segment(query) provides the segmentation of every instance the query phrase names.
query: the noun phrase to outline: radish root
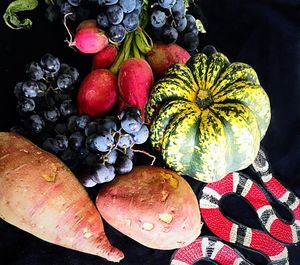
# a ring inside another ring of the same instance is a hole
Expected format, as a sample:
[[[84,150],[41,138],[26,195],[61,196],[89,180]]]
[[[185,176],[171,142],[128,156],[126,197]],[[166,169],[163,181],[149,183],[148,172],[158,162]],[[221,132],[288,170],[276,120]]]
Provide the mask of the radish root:
[[[64,15],[63,24],[66,29],[69,36],[69,40],[67,39],[64,41],[67,42],[69,47],[74,48],[72,49],[77,50],[73,47],[75,44],[73,40],[73,36],[70,30],[67,25],[67,17],[73,14],[74,13],[68,13]]]

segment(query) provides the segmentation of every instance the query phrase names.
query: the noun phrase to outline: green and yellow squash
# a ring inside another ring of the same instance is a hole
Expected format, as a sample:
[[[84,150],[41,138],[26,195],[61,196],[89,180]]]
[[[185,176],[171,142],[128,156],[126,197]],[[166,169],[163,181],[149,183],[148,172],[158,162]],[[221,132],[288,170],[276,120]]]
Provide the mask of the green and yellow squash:
[[[238,62],[230,63],[227,57],[221,53],[215,53],[209,56],[199,53],[189,59],[186,65],[176,64],[169,68],[164,77],[157,82],[153,89],[146,107],[147,122],[151,125],[150,130],[150,137],[153,147],[161,152],[163,159],[169,167],[183,175],[187,175],[204,182],[213,182],[219,180],[228,173],[246,168],[253,162],[258,152],[260,143],[265,134],[270,122],[271,115],[269,98],[259,82],[256,72],[247,64]]]

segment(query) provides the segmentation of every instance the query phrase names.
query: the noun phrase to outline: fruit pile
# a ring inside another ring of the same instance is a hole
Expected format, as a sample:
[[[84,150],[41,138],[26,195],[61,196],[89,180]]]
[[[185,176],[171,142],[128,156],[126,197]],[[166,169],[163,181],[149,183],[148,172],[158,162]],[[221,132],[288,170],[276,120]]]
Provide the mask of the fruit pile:
[[[89,188],[100,185],[95,203],[102,217],[112,226],[145,246],[166,250],[186,246],[199,236],[202,224],[198,201],[191,188],[179,174],[191,177],[203,182],[215,182],[225,177],[228,173],[245,169],[253,162],[270,122],[271,116],[269,98],[260,84],[254,69],[247,64],[229,61],[227,57],[211,46],[205,46],[201,52],[197,52],[200,34],[203,30],[201,22],[190,13],[188,3],[195,1],[172,0],[53,0],[45,13],[50,21],[60,16],[69,35],[68,45],[85,56],[90,56],[91,64],[86,68],[91,69],[83,78],[75,67],[70,66],[48,52],[40,60],[29,62],[26,68],[26,79],[16,84],[14,90],[17,101],[17,109],[20,116],[20,124],[10,129],[29,139],[47,152],[39,149],[17,134],[0,134],[0,152],[3,159],[11,155],[24,158],[28,167],[19,166],[20,171],[13,169],[13,173],[22,183],[19,194],[27,193],[27,179],[23,179],[25,174],[32,174],[30,182],[39,187],[46,187],[46,193],[34,194],[34,187],[30,190],[28,206],[32,204],[31,200],[45,201],[48,190],[57,189],[56,176],[65,186],[75,178],[68,168],[78,177],[82,185],[76,180],[73,185],[78,194],[83,194],[85,201],[88,197],[82,186]],[[78,250],[106,258],[118,262],[124,255],[117,250],[106,250],[111,247],[103,240],[103,245],[93,242],[96,238],[102,241],[104,236],[99,237],[93,232],[103,233],[102,223],[91,224],[91,217],[86,212],[80,217],[82,202],[75,197],[69,212],[62,217],[55,207],[57,203],[51,203],[46,207],[48,214],[38,222],[46,220],[53,206],[58,213],[53,223],[70,218],[79,228],[71,227],[71,235],[76,229],[76,237],[86,240]],[[22,154],[23,150],[14,146],[8,150],[6,143],[15,141],[38,152],[49,160],[49,164],[43,163],[31,153]],[[134,166],[136,153],[142,153],[153,158],[151,166]],[[144,150],[142,144],[148,143],[154,152],[162,158],[161,164],[170,168],[152,167],[156,157]],[[10,164],[4,175],[0,169],[0,180],[6,185],[9,181],[6,173],[12,169]],[[73,194],[63,190],[67,201]],[[87,247],[90,239],[97,249]],[[66,247],[70,242],[67,234],[68,243],[54,241]],[[64,167],[63,177],[59,172]],[[70,248],[78,249],[72,243]],[[40,234],[33,229],[32,233]]]
[[[26,66],[26,81],[17,83],[14,90],[15,95],[18,99],[17,108],[21,118],[21,126],[15,126],[11,130],[27,136],[44,149],[56,155],[75,171],[82,171],[82,181],[85,186],[89,187],[112,180],[116,174],[124,174],[132,171],[134,154],[133,146],[137,144],[143,144],[148,138],[149,133],[148,128],[143,122],[140,110],[134,107],[128,107],[121,111],[119,116],[108,116],[94,117],[85,113],[80,114],[76,106],[82,106],[81,93],[79,97],[78,104],[76,104],[76,94],[78,90],[79,76],[77,69],[61,62],[58,58],[50,54],[45,54],[39,62],[33,61]]]
[[[147,43],[142,50],[146,49],[147,45],[152,44],[147,39],[150,37],[157,41],[168,43],[177,43],[188,51],[196,51],[199,44],[199,32],[205,32],[204,28],[200,20],[195,18],[189,10],[189,3],[194,8],[201,8],[194,1],[176,0],[106,0],[91,0],[87,1],[75,0],[55,0],[47,9],[46,16],[49,21],[57,20],[60,15],[67,16],[68,19],[80,22],[88,18],[96,19],[99,29],[105,31],[110,41],[116,44],[120,44],[124,42],[124,46],[130,46],[125,39],[126,36],[130,36],[129,32],[140,31],[145,31],[142,37]]]
[[[188,13],[188,4],[182,0],[163,1],[117,0],[82,1],[78,0],[55,0],[47,8],[46,15],[50,21],[63,16],[65,26],[70,36],[69,47],[73,46],[83,54],[92,54],[91,71],[85,77],[81,78],[76,68],[70,66],[51,54],[46,54],[38,61],[31,61],[26,67],[26,80],[16,84],[14,91],[18,100],[17,107],[20,118],[20,126],[14,126],[11,130],[23,134],[44,149],[56,155],[78,175],[84,186],[89,187],[113,180],[116,174],[124,174],[130,172],[133,167],[134,151],[145,152],[141,150],[136,150],[133,146],[145,143],[149,135],[148,127],[145,123],[145,108],[154,82],[164,75],[169,66],[175,63],[185,63],[190,57],[188,51],[175,43],[192,31],[197,38],[191,42],[198,47],[198,30],[195,18]],[[171,38],[164,33],[166,29],[176,32],[176,38]],[[74,29],[74,35],[68,25],[70,20]],[[168,43],[152,42],[152,39]]]
[[[116,174],[125,174],[130,172],[133,167],[133,163],[134,151],[133,146],[137,144],[142,144],[147,141],[149,134],[148,128],[142,121],[140,112],[135,108],[126,108],[120,115],[120,123],[113,117],[107,117],[97,122],[92,122],[87,125],[85,132],[87,136],[86,140],[86,144],[91,152],[93,152],[87,159],[89,164],[82,180],[82,184],[87,187],[91,187],[99,184],[113,180]]]
[[[109,0],[87,1],[72,0],[62,1],[55,0],[51,8],[59,8],[64,17],[64,24],[70,36],[69,46],[74,46],[84,55],[92,55],[91,71],[79,81],[79,73],[75,68],[63,63],[51,54],[44,55],[39,62],[30,62],[26,68],[27,80],[16,85],[15,94],[18,99],[18,110],[22,119],[23,129],[13,128],[13,130],[27,133],[34,142],[58,156],[73,170],[80,173],[83,184],[88,187],[112,180],[116,174],[125,174],[133,169],[133,145],[147,142],[149,134],[148,128],[144,121],[150,126],[151,144],[162,156],[167,166],[182,174],[188,175],[204,182],[209,182],[223,177],[229,172],[243,169],[251,163],[269,124],[270,116],[269,99],[260,84],[253,69],[246,64],[229,62],[228,58],[211,47],[206,47],[202,53],[193,54],[199,45],[199,21],[189,13],[188,1],[180,0]],[[211,107],[223,119],[227,120],[232,128],[231,143],[228,139],[225,145],[223,131],[211,130],[216,126],[210,124],[210,119],[203,119],[202,115],[209,117]],[[76,11],[86,7],[91,12],[87,19],[81,20]],[[230,158],[235,156],[233,150],[227,165],[226,154],[232,148],[240,151],[233,163]],[[195,132],[200,119],[204,123],[199,134],[199,143],[189,139],[196,139]],[[220,103],[237,98],[240,103],[236,105],[231,103],[228,110]],[[231,113],[239,113],[238,117],[245,115],[245,120],[226,118]],[[74,20],[75,26],[73,36],[68,26],[69,19]],[[238,95],[233,88],[238,80],[240,89]],[[231,92],[224,96],[223,85]],[[250,100],[248,90],[255,88]],[[211,135],[203,138],[201,133]],[[243,141],[244,146],[235,146]],[[245,131],[249,137],[244,139]]]

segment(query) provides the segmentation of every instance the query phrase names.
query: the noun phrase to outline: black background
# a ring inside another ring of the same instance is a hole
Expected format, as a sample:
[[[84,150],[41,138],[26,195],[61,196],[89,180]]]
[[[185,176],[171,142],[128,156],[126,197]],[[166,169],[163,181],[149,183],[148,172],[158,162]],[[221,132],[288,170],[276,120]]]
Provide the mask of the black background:
[[[268,153],[274,172],[278,179],[299,196],[300,196],[300,94],[300,0],[257,1],[239,0],[201,0],[200,3],[202,10],[193,10],[197,15],[201,15],[205,24],[207,33],[201,37],[199,49],[203,48],[206,44],[212,44],[220,51],[226,54],[231,61],[241,61],[250,64],[257,72],[262,85],[269,95],[272,109],[272,117],[271,124],[263,141],[263,145]],[[90,56],[84,56],[71,50],[64,41],[67,35],[62,23],[50,24],[43,18],[44,6],[40,0],[40,4],[37,10],[29,14],[33,19],[33,28],[26,31],[14,31],[5,26],[1,18],[0,27],[0,96],[1,131],[7,130],[17,122],[16,107],[16,101],[13,94],[13,87],[18,81],[25,80],[24,68],[27,62],[39,59],[44,53],[49,52],[59,57],[62,61],[77,67],[83,76],[90,70]],[[98,257],[62,248],[43,241],[0,220],[0,264],[13,265],[82,265],[99,265],[112,264]],[[167,265],[173,251],[163,251],[148,249],[121,234],[105,224],[108,237],[113,244],[123,250],[126,257],[120,264],[133,265]],[[229,207],[228,214],[241,219],[253,219],[253,226],[257,222],[249,205],[234,198],[228,198],[227,205],[234,204],[234,207]],[[294,246],[288,246],[290,261],[291,265],[300,264],[300,247]],[[239,249],[245,256],[255,264],[266,264],[266,260],[260,255],[252,253],[243,249]],[[188,180],[197,194],[201,185],[195,181]],[[0,6],[2,15],[9,1],[1,1]],[[203,234],[209,234],[208,230],[204,227]]]

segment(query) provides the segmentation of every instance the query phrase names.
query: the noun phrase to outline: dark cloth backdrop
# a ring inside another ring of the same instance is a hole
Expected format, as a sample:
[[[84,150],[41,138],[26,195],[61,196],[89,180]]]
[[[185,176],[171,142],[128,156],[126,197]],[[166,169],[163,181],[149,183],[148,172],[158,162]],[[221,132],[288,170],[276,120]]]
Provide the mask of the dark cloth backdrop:
[[[208,44],[212,44],[220,51],[226,54],[231,61],[241,61],[252,65],[258,74],[262,85],[269,95],[272,109],[272,117],[271,124],[263,141],[263,145],[268,153],[272,164],[274,174],[291,190],[300,196],[300,174],[299,170],[300,158],[300,6],[300,0],[257,1],[253,0],[199,0],[202,10],[192,9],[196,16],[201,16],[204,22],[208,34],[201,36],[199,50]],[[1,19],[0,26],[0,87],[1,131],[7,130],[17,122],[16,107],[16,100],[13,94],[13,88],[16,83],[24,79],[24,68],[27,62],[38,59],[47,52],[59,56],[61,60],[78,68],[83,76],[89,71],[91,57],[81,55],[68,48],[64,40],[67,34],[61,22],[50,25],[43,17],[42,13],[45,6],[41,3],[38,9],[29,15],[34,19],[33,29],[26,31],[14,31],[5,26]],[[43,241],[0,220],[0,265],[98,265],[113,264],[98,257],[62,248]],[[105,224],[105,228],[109,239],[116,246],[123,250],[126,258],[119,264],[134,265],[168,265],[173,251],[166,251],[154,250],[144,247]],[[223,210],[229,215],[252,222],[254,227],[257,222],[255,214],[248,204],[235,198],[229,198]],[[238,249],[255,264],[267,264],[262,255],[242,249]],[[300,247],[294,246],[288,246],[291,265],[300,264]],[[188,179],[197,195],[201,187],[201,183]],[[9,1],[1,1],[0,8],[2,14]],[[211,233],[204,227],[203,235]],[[143,164],[144,160],[140,157],[138,163]]]

